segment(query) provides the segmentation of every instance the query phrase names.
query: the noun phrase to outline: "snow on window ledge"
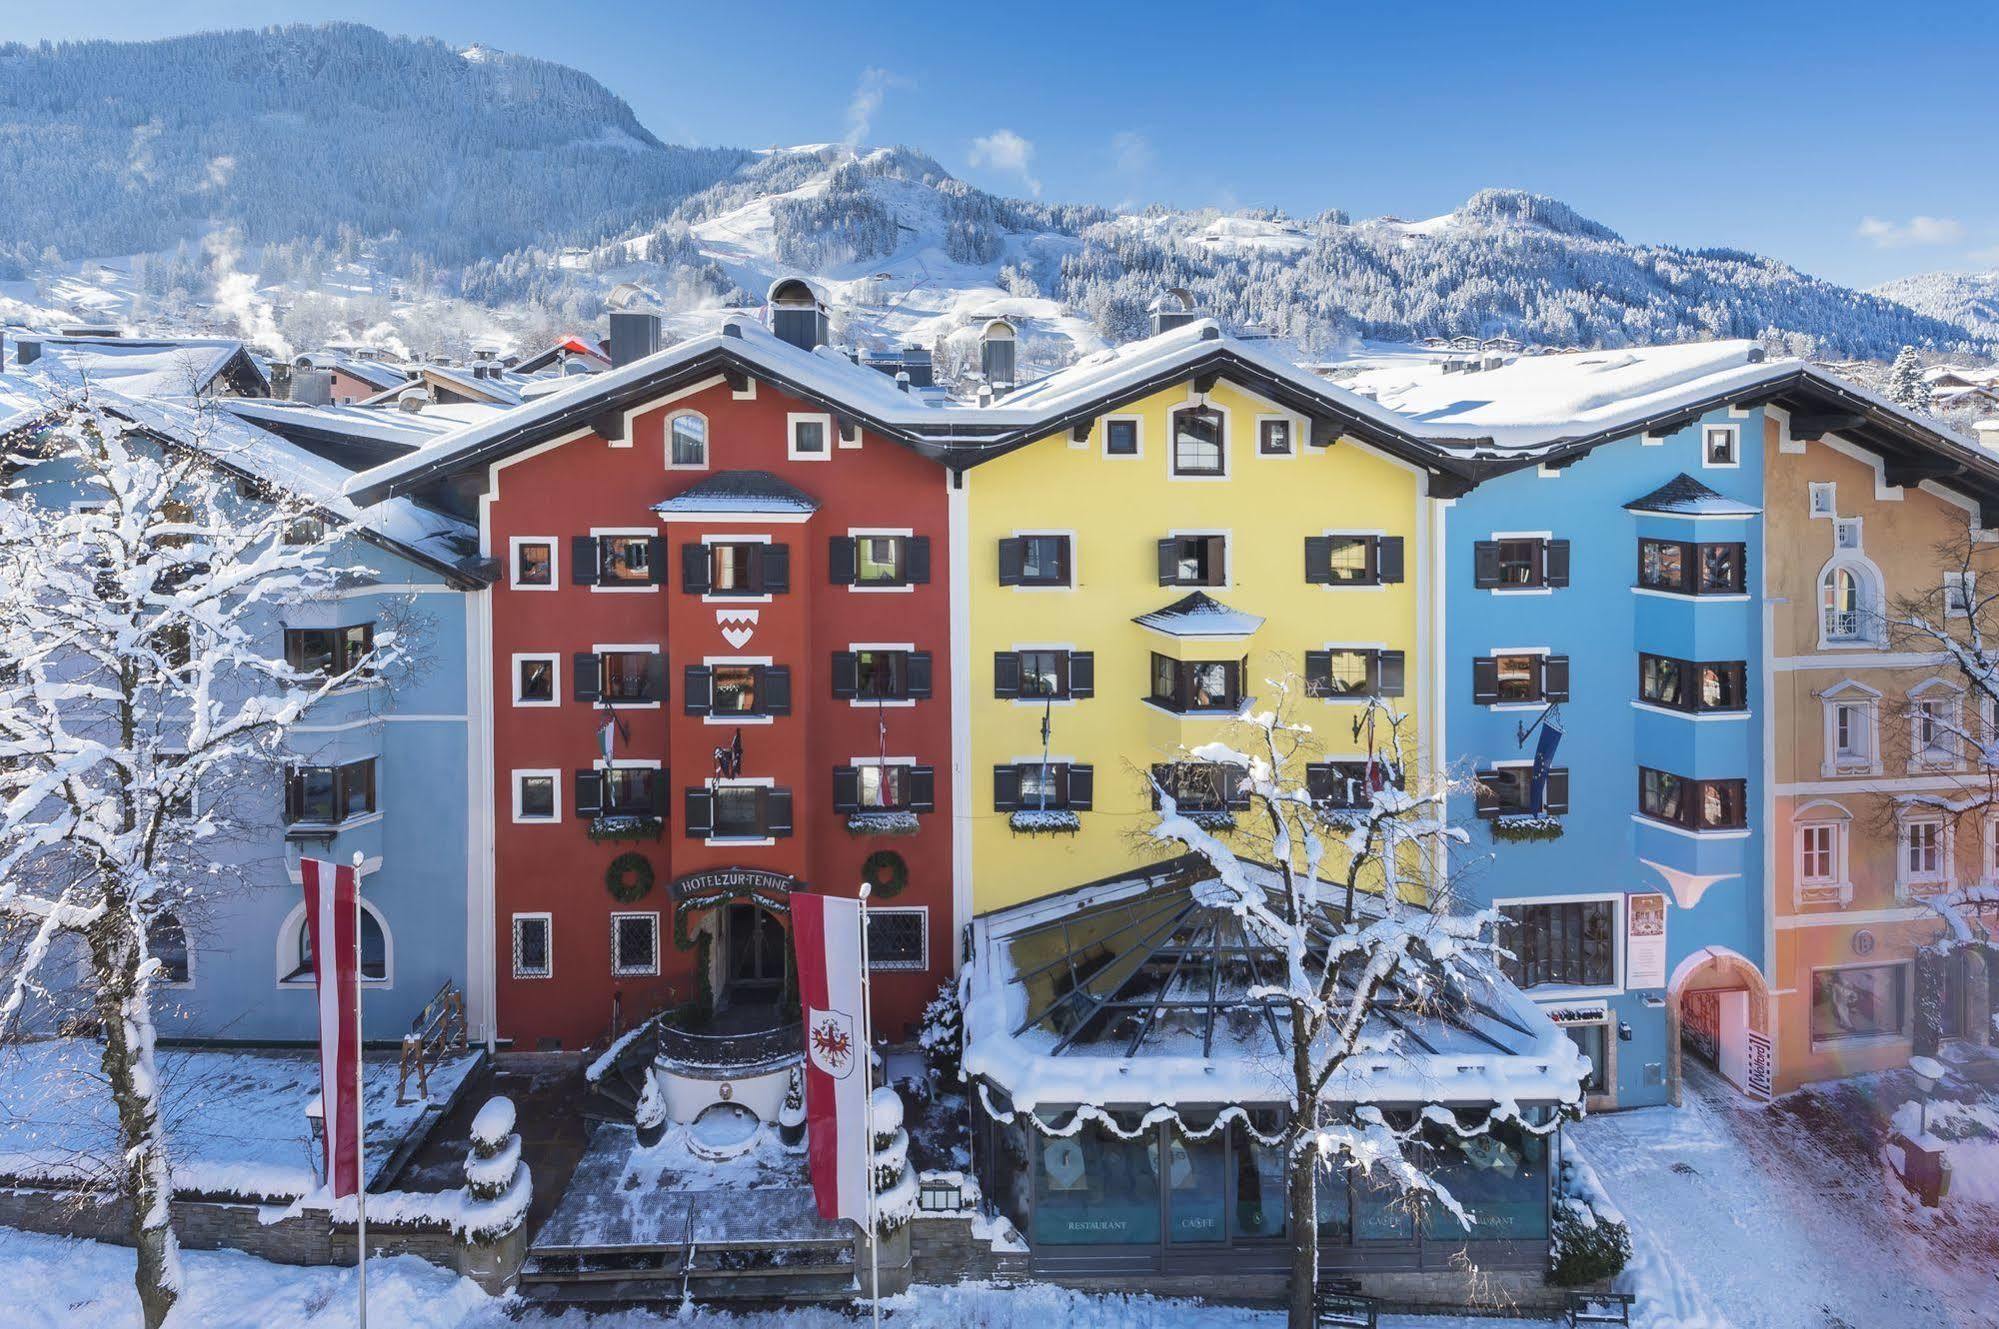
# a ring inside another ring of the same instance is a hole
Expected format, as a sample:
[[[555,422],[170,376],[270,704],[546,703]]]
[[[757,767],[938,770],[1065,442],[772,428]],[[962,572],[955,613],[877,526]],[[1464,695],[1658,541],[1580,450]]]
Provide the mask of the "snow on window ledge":
[[[1028,834],[1058,834],[1080,832],[1081,822],[1078,813],[1064,809],[1033,809],[1014,811],[1010,817],[1010,828],[1017,833]]]

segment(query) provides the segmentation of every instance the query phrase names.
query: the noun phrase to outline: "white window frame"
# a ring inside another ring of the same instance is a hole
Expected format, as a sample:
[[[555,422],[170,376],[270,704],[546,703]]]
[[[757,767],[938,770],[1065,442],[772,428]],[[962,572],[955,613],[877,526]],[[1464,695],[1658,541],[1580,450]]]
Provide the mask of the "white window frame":
[[[1927,896],[1951,890],[1955,885],[1954,830],[1951,818],[1942,813],[1905,807],[1898,812],[1896,820],[1896,887],[1899,896]],[[1936,829],[1938,865],[1934,872],[1918,872],[1910,862],[1913,843],[1911,832],[1917,825]]]
[[[605,537],[636,537],[651,538],[660,535],[658,528],[632,527],[594,527],[587,533],[598,541],[598,559],[601,577],[602,556],[601,539]],[[664,588],[662,584],[654,583],[639,585],[609,585],[593,582],[588,589],[593,593],[631,594],[638,593],[660,593]]]
[[[560,555],[560,540],[554,536],[525,535],[509,537],[508,550],[508,577],[510,590],[540,592],[558,590],[561,584]],[[520,547],[525,544],[547,544],[550,550],[550,581],[545,585],[523,583],[518,580]]]
[[[885,914],[916,914],[922,916],[922,955],[919,963],[900,962],[877,964],[869,957],[867,967],[870,972],[924,972],[930,968],[930,923],[928,906],[897,906],[871,907],[867,912],[871,918]]]
[[[1861,517],[1840,517],[1836,516],[1832,519],[1834,528],[1834,546],[1835,554],[1849,553],[1859,555],[1863,549],[1863,522]],[[1849,532],[1851,537],[1850,543],[1846,542]]]
[[[511,771],[512,809],[513,824],[538,825],[560,824],[562,818],[562,770],[550,768],[518,768]],[[551,814],[546,817],[533,817],[524,815],[522,785],[524,780],[532,777],[547,777],[551,779],[554,791]]]
[[[1041,536],[1065,537],[1068,542],[1068,579],[1064,583],[1017,585],[1001,588],[1010,592],[1051,592],[1064,593],[1073,592],[1080,583],[1080,536],[1075,529],[1038,528],[1017,529],[1008,532],[1010,538]]]
[[[1120,413],[1100,417],[1101,454],[1105,460],[1120,462],[1140,460],[1145,456],[1145,416],[1134,413]],[[1134,429],[1135,451],[1127,454],[1111,453],[1109,449],[1110,432],[1108,427],[1112,421],[1132,423]]]
[[[901,538],[904,542],[905,578],[907,574],[907,560],[910,542],[916,537],[912,527],[891,528],[875,527],[850,527],[847,532],[848,537],[856,540],[855,551],[856,581],[843,588],[851,593],[872,594],[913,594],[917,589],[916,585],[906,580],[896,584],[864,584],[859,581],[858,567],[859,557],[858,540],[870,537]]]
[[[548,912],[516,912],[511,917],[511,976],[517,980],[544,980],[553,978],[553,925],[552,914]],[[520,939],[522,923],[538,920],[543,926],[546,967],[540,971],[523,970],[520,959],[521,951]]]
[[[1606,986],[1580,987],[1545,985],[1521,990],[1521,994],[1536,1002],[1563,1001],[1622,995],[1626,989],[1626,948],[1629,904],[1625,893],[1612,891],[1497,897],[1492,900],[1489,907],[1496,910],[1503,907],[1608,902],[1612,903],[1613,983]],[[1532,765],[1531,761],[1504,760],[1484,763],[1486,769]]]
[[[651,977],[660,974],[660,915],[658,911],[615,911],[610,914],[611,972],[612,977]],[[645,919],[650,921],[652,932],[652,959],[645,967],[621,967],[618,958],[618,934],[620,922],[629,919]]]
[[[1165,408],[1165,438],[1163,447],[1167,480],[1174,483],[1207,483],[1228,482],[1233,476],[1232,449],[1236,441],[1232,409],[1212,399],[1212,394],[1197,394],[1190,391],[1186,401],[1172,404]],[[1222,423],[1220,446],[1221,470],[1219,474],[1180,474],[1177,470],[1177,452],[1172,423],[1174,415],[1182,410],[1211,410],[1218,414]]]
[[[1700,431],[1701,461],[1703,469],[1738,469],[1741,464],[1741,427],[1736,424],[1703,423]],[[1726,435],[1728,441],[1724,460],[1711,460],[1710,446],[1713,436],[1718,434]]]
[[[1909,705],[1909,749],[1908,772],[1913,773],[1956,770],[1962,766],[1963,694],[1961,689],[1942,679],[1933,678],[1909,690],[1907,697]],[[1923,744],[1921,734],[1931,706],[1936,707],[1937,744]]]
[[[1851,903],[1853,892],[1850,869],[1851,816],[1841,804],[1829,801],[1816,801],[1793,812],[1793,858],[1794,906],[1800,908],[1829,905],[1845,906]],[[1807,876],[1806,840],[1815,831],[1830,835],[1831,874],[1822,877]]]
[[[289,912],[278,930],[276,954],[276,985],[278,989],[290,991],[314,991],[317,985],[310,975],[295,980],[287,977],[296,967],[299,950],[299,932],[306,926],[305,906],[302,900]],[[375,919],[383,937],[384,976],[378,979],[357,975],[357,981],[361,987],[378,990],[393,990],[395,974],[395,940],[386,918],[375,904],[361,897],[359,906]]]
[[[705,413],[691,408],[674,409],[667,417],[663,426],[663,462],[665,470],[671,472],[703,472],[711,469],[713,448],[712,425]],[[677,463],[673,460],[673,428],[676,421],[688,418],[700,420],[703,432],[703,460],[700,464]]]
[[[1287,412],[1267,412],[1256,415],[1254,426],[1255,436],[1253,442],[1254,456],[1262,460],[1279,461],[1296,459],[1302,451],[1300,418]],[[1282,423],[1288,425],[1290,445],[1283,453],[1266,453],[1262,447],[1263,426],[1267,423]]]
[[[1830,481],[1823,482],[1810,482],[1808,486],[1808,517],[1814,519],[1836,519],[1838,514],[1837,503],[1837,483]]]
[[[524,652],[511,655],[511,675],[510,688],[513,706],[521,708],[552,708],[562,705],[562,660],[559,653],[545,652]],[[548,701],[524,699],[521,690],[521,672],[523,664],[531,661],[547,661],[553,666],[551,676],[551,697]]]
[[[1942,590],[1944,614],[1946,618],[1968,618],[1972,607],[1976,601],[1976,573],[1968,571],[1954,571],[1944,573]]]
[[[787,414],[786,433],[786,452],[788,460],[814,462],[829,461],[838,443],[832,415],[828,413],[793,412]],[[797,446],[798,426],[805,423],[818,423],[822,428],[823,449],[818,452],[800,451]]]
[[[664,704],[662,700],[643,701],[609,701],[602,696],[601,657],[608,653],[662,655],[663,647],[658,643],[600,643],[592,645],[591,650],[600,660],[599,698],[591,709],[628,710],[660,710]]]
[[[1879,627],[1884,582],[1877,566],[1856,551],[1839,551],[1820,568],[1814,582],[1813,609],[1816,616],[1818,649],[1822,651],[1877,648],[1880,644]],[[1829,582],[1841,570],[1853,575],[1856,589],[1856,634],[1851,636],[1831,634],[1828,629],[1832,609],[1828,602]]]
[[[1848,679],[1820,693],[1823,710],[1823,722],[1821,775],[1826,778],[1857,774],[1880,775],[1883,770],[1879,726],[1879,691]],[[1866,754],[1843,757],[1838,740],[1838,716],[1841,708],[1852,708],[1860,712],[1866,746]]]

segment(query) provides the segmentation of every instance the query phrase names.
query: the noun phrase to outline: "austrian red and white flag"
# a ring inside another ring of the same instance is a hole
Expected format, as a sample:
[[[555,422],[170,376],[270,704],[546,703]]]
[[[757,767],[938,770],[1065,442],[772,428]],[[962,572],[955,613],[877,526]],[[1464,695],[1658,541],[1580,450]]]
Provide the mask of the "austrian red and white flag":
[[[869,1142],[866,1121],[868,1075],[863,1063],[862,929],[860,901],[795,891],[789,898],[804,1020],[805,1078],[809,1170],[820,1216],[828,1220],[848,1218],[866,1227],[870,1197]]]
[[[360,1040],[358,1008],[357,875],[354,867],[305,857],[300,864],[318,1000],[323,1120],[326,1154],[326,1173],[335,1199],[357,1193],[360,1184],[359,1113],[357,1075]]]

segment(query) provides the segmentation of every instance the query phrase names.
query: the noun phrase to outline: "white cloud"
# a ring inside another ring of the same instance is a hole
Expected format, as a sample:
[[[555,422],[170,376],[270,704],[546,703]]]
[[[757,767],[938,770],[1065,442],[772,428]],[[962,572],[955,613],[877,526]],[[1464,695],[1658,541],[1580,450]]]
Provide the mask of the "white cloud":
[[[1122,175],[1131,176],[1143,175],[1151,168],[1155,160],[1154,150],[1149,140],[1144,134],[1132,131],[1123,131],[1112,135],[1111,146],[1116,170]]]
[[[1954,244],[1962,240],[1965,234],[1965,227],[1956,219],[1916,215],[1904,223],[1868,216],[1858,225],[1857,234],[1880,248],[1895,248]]]
[[[1010,129],[1000,129],[991,134],[974,139],[969,160],[973,167],[986,167],[999,172],[1018,176],[1032,194],[1039,196],[1042,183],[1031,173],[1035,149],[1034,144]]]
[[[862,146],[870,134],[874,117],[880,111],[887,89],[906,86],[906,81],[883,68],[871,66],[863,70],[847,109],[845,142],[850,146]]]

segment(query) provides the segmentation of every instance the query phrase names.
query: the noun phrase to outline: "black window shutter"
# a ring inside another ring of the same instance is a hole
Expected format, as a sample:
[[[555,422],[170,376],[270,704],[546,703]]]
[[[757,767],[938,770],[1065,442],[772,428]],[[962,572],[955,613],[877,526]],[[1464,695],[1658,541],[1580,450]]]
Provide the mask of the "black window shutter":
[[[593,769],[578,769],[573,772],[574,815],[579,818],[594,819],[599,815],[601,808],[601,774]]]
[[[1206,536],[1207,584],[1211,586],[1226,586],[1227,556],[1227,539],[1223,536]]]
[[[1089,698],[1094,696],[1094,653],[1087,651],[1071,651],[1068,656],[1068,695],[1073,698]]]
[[[1073,811],[1089,811],[1093,809],[1094,767],[1088,764],[1071,764],[1066,768],[1065,779],[1066,807]]]
[[[790,837],[793,833],[793,794],[789,788],[773,788],[768,790],[763,800],[765,829],[766,835],[775,838]]]
[[[574,701],[594,703],[601,697],[601,669],[598,655],[587,651],[572,654],[572,694]]]
[[[1567,702],[1570,698],[1570,658],[1565,655],[1551,655],[1544,658],[1542,664],[1542,686],[1543,700],[1550,703]]]
[[[1566,587],[1570,584],[1571,541],[1564,539],[1546,541],[1544,553],[1544,582],[1551,587]]]
[[[1472,679],[1475,705],[1495,705],[1499,699],[1497,661],[1494,657],[1478,657],[1472,661]]]
[[[705,788],[689,787],[685,793],[685,832],[688,839],[708,839],[713,833],[714,795]]]
[[[584,585],[596,584],[598,578],[599,542],[595,536],[584,535],[571,537],[571,571],[573,584]]]
[[[856,540],[853,536],[835,535],[829,537],[828,556],[829,584],[838,585],[852,585],[857,579],[857,557]]]
[[[781,593],[789,591],[789,545],[773,543],[764,546],[762,550],[762,580],[760,589],[765,593]]]
[[[662,820],[667,817],[669,805],[668,771],[662,769],[654,769],[649,784],[649,806],[651,815]]]
[[[906,684],[907,696],[912,699],[926,699],[933,695],[933,666],[931,652],[917,651],[908,653],[906,661]]]
[[[1497,773],[1490,771],[1478,771],[1475,777],[1475,813],[1480,818],[1496,818],[1499,810],[1499,802],[1496,790],[1491,782]]]
[[[696,716],[709,715],[712,709],[712,668],[701,665],[686,665],[683,672],[683,702],[685,714]]]
[[[1331,651],[1316,651],[1308,650],[1305,654],[1305,672],[1306,692],[1308,696],[1327,696],[1331,690]]]
[[[1009,651],[999,651],[994,654],[994,697],[999,698],[1013,698],[1019,695],[1021,679],[1020,659],[1017,653]]]
[[[832,790],[832,806],[836,813],[852,813],[858,810],[859,788],[858,769],[850,766],[840,766],[833,769]]]
[[[655,585],[664,584],[667,576],[666,569],[668,542],[662,537],[649,537],[647,541],[649,581]]]
[[[1020,803],[1020,770],[1014,765],[997,765],[994,769],[994,811],[1009,812],[1016,810]]]
[[[1378,580],[1385,585],[1404,582],[1404,537],[1382,537],[1378,543]]]
[[[759,710],[763,714],[773,716],[789,716],[792,710],[792,680],[789,666],[764,666],[759,669],[757,681]]]
[[[934,766],[912,766],[907,772],[907,788],[908,810],[919,813],[935,811],[936,802],[936,780]]]
[[[698,541],[683,544],[681,548],[683,580],[683,591],[692,594],[705,594],[710,588],[710,551],[706,544]]]
[[[1386,697],[1401,697],[1405,690],[1405,652],[1398,650],[1379,652],[1376,658],[1377,694]]]
[[[1332,538],[1327,536],[1307,536],[1304,543],[1305,559],[1305,579],[1308,584],[1331,584],[1331,564]]]
[[[852,652],[833,652],[831,659],[830,675],[832,695],[836,698],[854,698],[858,691],[858,676],[857,655]]]
[[[1569,811],[1569,772],[1567,768],[1554,768],[1549,771],[1546,789],[1546,805],[1545,810],[1548,815],[1566,815]]]
[[[1022,582],[1025,554],[1025,540],[1019,536],[1000,539],[998,548],[999,570],[999,584],[1003,586],[1016,586]]]
[[[905,554],[905,580],[914,586],[928,584],[931,577],[931,544],[929,536],[915,536],[908,539]]]
[[[650,654],[646,667],[644,700],[663,703],[667,700],[667,662],[663,652]]]
[[[1157,541],[1157,562],[1158,584],[1162,586],[1174,585],[1177,579],[1179,542],[1176,538],[1167,538]]]
[[[1474,547],[1474,586],[1482,588],[1498,587],[1501,583],[1500,564],[1500,547],[1498,541],[1478,541]]]

